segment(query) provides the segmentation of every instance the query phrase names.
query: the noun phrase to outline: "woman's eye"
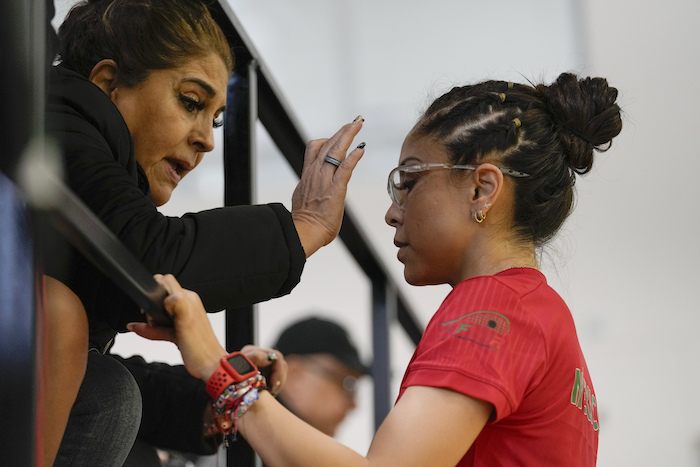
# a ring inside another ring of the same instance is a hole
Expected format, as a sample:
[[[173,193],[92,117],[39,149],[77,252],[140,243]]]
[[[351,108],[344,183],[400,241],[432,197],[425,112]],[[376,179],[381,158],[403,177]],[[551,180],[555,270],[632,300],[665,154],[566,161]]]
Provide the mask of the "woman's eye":
[[[415,179],[406,179],[400,183],[397,188],[400,190],[405,190],[410,191],[414,186],[417,180]]]
[[[179,94],[179,98],[185,108],[189,112],[202,111],[205,107],[204,103],[184,94]]]
[[[223,126],[224,124],[223,113],[213,120],[213,128],[219,128]]]

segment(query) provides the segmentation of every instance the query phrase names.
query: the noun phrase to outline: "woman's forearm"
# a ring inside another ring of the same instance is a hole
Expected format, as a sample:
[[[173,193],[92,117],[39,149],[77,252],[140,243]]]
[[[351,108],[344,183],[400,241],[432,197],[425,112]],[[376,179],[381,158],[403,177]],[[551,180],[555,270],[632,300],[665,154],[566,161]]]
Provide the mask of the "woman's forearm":
[[[274,399],[267,391],[261,391],[259,400],[252,404],[238,422],[240,432],[252,447],[260,456],[265,464],[271,467],[292,466],[317,467],[325,467],[332,465],[337,467],[369,465],[368,459],[327,435],[323,434],[295,416]]]

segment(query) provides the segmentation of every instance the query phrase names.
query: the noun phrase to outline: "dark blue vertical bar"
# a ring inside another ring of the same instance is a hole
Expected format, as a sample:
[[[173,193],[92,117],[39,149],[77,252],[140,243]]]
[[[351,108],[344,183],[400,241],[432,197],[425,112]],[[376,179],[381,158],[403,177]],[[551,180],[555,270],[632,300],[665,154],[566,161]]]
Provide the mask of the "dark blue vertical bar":
[[[37,316],[35,305],[34,274],[32,246],[32,236],[27,223],[26,212],[13,184],[0,173],[0,455],[3,465],[31,466],[37,464],[36,451],[37,351],[36,353]]]
[[[248,75],[237,70],[231,75],[228,85],[227,104],[224,125],[224,205],[229,206],[252,204],[253,188],[251,177],[253,161],[252,156],[252,145],[250,139],[253,122],[250,121],[250,83]]]
[[[252,204],[254,192],[253,158],[254,154],[254,127],[256,123],[257,102],[255,62],[250,62],[246,68],[239,66],[229,81],[224,131],[225,199],[225,205],[230,206]],[[233,351],[255,341],[255,314],[254,305],[226,311],[226,350]],[[230,446],[227,453],[227,466],[255,466],[256,458],[255,453],[245,441],[241,438]]]

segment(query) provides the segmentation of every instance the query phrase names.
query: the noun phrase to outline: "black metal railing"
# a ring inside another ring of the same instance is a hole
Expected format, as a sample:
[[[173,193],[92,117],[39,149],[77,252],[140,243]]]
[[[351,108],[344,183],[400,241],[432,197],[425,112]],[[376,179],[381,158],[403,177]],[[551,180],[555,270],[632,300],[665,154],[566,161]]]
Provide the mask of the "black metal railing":
[[[253,186],[252,161],[254,157],[255,121],[259,119],[282,154],[297,174],[301,174],[306,141],[292,112],[272,78],[262,58],[245,32],[228,3],[220,1],[210,9],[235,50],[236,64],[233,79],[233,111],[235,115],[224,128],[225,205],[251,204]],[[390,411],[390,378],[389,329],[392,322],[396,319],[410,339],[417,344],[422,334],[421,328],[407,303],[363,232],[351,208],[346,206],[342,227],[339,236],[372,285],[371,302],[373,343],[374,417],[375,430]],[[235,349],[248,342],[254,341],[255,327],[253,306],[245,309],[227,310],[226,343],[228,349]],[[252,465],[254,455],[242,444],[229,453],[229,465]]]
[[[275,144],[297,174],[301,174],[306,139],[256,50],[227,3],[220,1],[211,5],[212,12],[234,47],[237,64],[232,81],[233,117],[224,128],[225,205],[251,204],[252,200],[252,162],[254,157],[255,125],[258,120],[263,124]],[[5,281],[15,267],[4,255],[0,262],[0,292],[9,291],[25,306],[12,309],[4,298],[0,304],[0,366],[3,376],[0,380],[0,391],[3,422],[0,426],[3,460],[15,465],[36,465],[37,449],[36,407],[39,398],[37,376],[41,362],[36,354],[38,317],[34,294],[20,288],[12,288]],[[0,63],[1,92],[8,97],[2,102],[19,101],[12,109],[27,110],[24,114],[5,113],[2,120],[10,138],[5,140],[5,151],[0,158],[0,170],[13,175],[16,164],[34,136],[41,140],[46,56],[45,47],[46,32],[45,0],[14,0],[0,3],[0,33],[4,56]],[[396,320],[412,341],[418,343],[422,331],[410,308],[367,239],[351,209],[347,207],[339,236],[372,285],[371,301],[373,340],[374,416],[377,427],[390,410],[389,326]],[[151,303],[155,292],[144,276],[141,264],[120,260],[114,252],[122,247],[104,232],[95,217],[80,215],[81,203],[57,180],[50,179],[62,194],[61,202],[52,206],[64,226],[65,235],[93,261],[99,267],[105,270],[139,302],[139,297]],[[254,340],[255,316],[253,306],[243,309],[227,310],[226,347],[233,350]],[[230,465],[255,465],[255,456],[245,443],[234,443],[235,448],[229,451]],[[31,236],[26,237],[27,249],[13,247],[13,259],[25,263],[31,260]],[[14,231],[23,231],[22,219],[2,211],[2,220],[12,224]],[[0,247],[12,246],[4,232]],[[0,194],[0,203],[7,203],[7,197],[3,190]],[[24,400],[7,404],[15,396],[22,396]],[[33,263],[28,266],[29,276],[33,275]],[[15,376],[8,378],[10,369]],[[27,97],[33,105],[27,106]]]

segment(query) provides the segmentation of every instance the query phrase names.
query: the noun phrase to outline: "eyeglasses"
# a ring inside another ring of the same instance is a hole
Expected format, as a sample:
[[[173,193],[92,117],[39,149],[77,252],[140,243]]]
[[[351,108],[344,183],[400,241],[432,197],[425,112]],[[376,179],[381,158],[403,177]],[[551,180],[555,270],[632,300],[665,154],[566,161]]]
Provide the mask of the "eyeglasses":
[[[391,171],[388,178],[387,189],[389,195],[392,201],[399,206],[402,206],[406,200],[411,189],[417,181],[419,177],[410,175],[432,170],[441,169],[475,170],[478,166],[470,165],[457,165],[442,163],[423,163],[409,166],[398,166]],[[498,167],[503,174],[518,178],[528,177],[529,174],[504,167]]]

